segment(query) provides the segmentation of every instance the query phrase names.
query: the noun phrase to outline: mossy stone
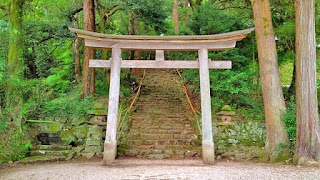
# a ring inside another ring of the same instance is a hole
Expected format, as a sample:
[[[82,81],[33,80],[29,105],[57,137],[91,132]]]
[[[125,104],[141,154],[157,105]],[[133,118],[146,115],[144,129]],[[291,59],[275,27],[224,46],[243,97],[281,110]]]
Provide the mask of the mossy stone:
[[[89,110],[87,113],[87,114],[92,115],[98,115],[105,116],[109,113],[107,111],[103,110]]]
[[[62,116],[55,118],[55,121],[60,123],[65,124],[66,123],[68,119],[66,117]]]
[[[88,129],[87,125],[83,125],[75,127],[72,129],[73,134],[79,139],[81,139],[86,138],[88,133]]]
[[[221,111],[232,111],[232,108],[228,105],[226,105],[222,107]]]
[[[53,123],[47,123],[43,124],[45,123],[39,125],[40,127],[40,131],[43,132],[58,132],[62,130],[63,128],[63,124],[55,122]]]
[[[101,146],[86,146],[84,152],[87,153],[93,153],[102,152],[103,151],[103,147]]]
[[[226,116],[234,116],[237,114],[233,111],[222,111],[218,113],[217,114],[217,115]]]
[[[76,141],[77,139],[75,135],[73,134],[72,130],[65,130],[60,133],[60,137],[63,143],[67,145],[71,144],[71,143]]]
[[[94,109],[97,110],[103,110],[104,109],[104,105],[105,104],[98,102],[94,104]]]
[[[79,126],[86,123],[87,121],[85,117],[77,117],[79,118],[74,118],[72,121],[72,125],[77,126]]]

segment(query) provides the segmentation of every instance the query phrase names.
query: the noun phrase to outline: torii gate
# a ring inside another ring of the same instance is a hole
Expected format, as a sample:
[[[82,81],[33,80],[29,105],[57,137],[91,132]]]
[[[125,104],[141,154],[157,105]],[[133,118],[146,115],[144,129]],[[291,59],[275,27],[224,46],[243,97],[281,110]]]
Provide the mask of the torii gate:
[[[254,28],[221,34],[211,35],[183,36],[148,36],[126,35],[110,35],[80,30],[78,29],[68,28],[80,38],[83,38],[87,47],[108,49],[112,49],[112,58],[109,60],[90,60],[89,67],[96,68],[111,68],[111,77],[109,93],[109,101],[107,123],[106,137],[104,145],[104,150],[103,165],[110,165],[114,162],[117,150],[117,144],[116,137],[120,87],[120,74],[121,68],[163,68],[186,69],[188,68],[199,69],[200,73],[201,111],[202,125],[202,148],[203,162],[206,164],[214,164],[215,157],[212,130],[212,118],[211,107],[210,90],[209,69],[232,69],[232,61],[212,61],[208,59],[208,51],[216,51],[232,49],[236,46],[236,42],[241,40],[254,30]],[[121,60],[122,50],[156,50],[156,60],[140,61],[142,60]],[[164,51],[198,51],[198,60],[188,61],[164,61]]]

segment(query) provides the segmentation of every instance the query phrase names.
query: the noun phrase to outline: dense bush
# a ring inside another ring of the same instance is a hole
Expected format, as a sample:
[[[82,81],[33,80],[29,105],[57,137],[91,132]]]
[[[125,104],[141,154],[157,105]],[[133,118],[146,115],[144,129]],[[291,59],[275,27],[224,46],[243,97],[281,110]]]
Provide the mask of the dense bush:
[[[16,127],[9,124],[0,118],[0,164],[10,161],[14,161],[19,160],[26,156],[30,148],[32,148],[32,144],[31,137],[32,137],[28,132],[28,130],[24,128],[22,132]]]

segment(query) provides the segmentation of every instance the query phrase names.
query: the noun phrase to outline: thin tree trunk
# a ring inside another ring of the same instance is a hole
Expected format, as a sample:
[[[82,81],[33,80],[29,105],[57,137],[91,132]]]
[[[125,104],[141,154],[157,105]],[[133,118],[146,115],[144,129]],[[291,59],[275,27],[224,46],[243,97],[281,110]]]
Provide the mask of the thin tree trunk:
[[[179,30],[179,11],[178,2],[180,1],[176,0],[173,0],[173,6],[172,17],[174,24],[174,28],[175,34],[178,34]]]
[[[130,35],[138,35],[140,33],[139,24],[139,19],[138,19],[136,14],[134,13],[130,13],[129,19],[130,23],[129,31]],[[131,59],[136,60],[140,60],[141,58],[140,51],[131,51]],[[135,77],[141,76],[141,69],[137,68],[133,68],[131,72]]]
[[[80,56],[80,51],[79,46],[80,48],[79,38],[76,37],[76,38],[73,43],[74,59],[74,77],[77,83],[80,83],[81,79],[81,73]],[[79,28],[78,23],[78,16],[76,13],[73,18],[73,23],[72,21],[74,28]]]
[[[184,0],[184,7],[183,20],[183,24],[186,25],[188,21],[188,13],[187,8],[189,7],[188,4],[189,6],[189,1],[188,0]]]
[[[269,0],[252,0],[252,4],[255,21],[255,29],[257,41],[259,64],[260,73],[262,84],[262,88],[266,121],[267,137],[264,160],[270,160],[271,162],[275,162],[287,157],[283,157],[283,155],[287,155],[287,150],[282,153],[277,151],[280,146],[287,145],[289,144],[288,136],[285,128],[283,119],[280,117],[285,109],[285,103],[283,94],[280,82],[279,70],[276,49],[275,39],[274,34],[272,23],[270,7]]]
[[[301,165],[307,164],[311,161],[320,161],[320,138],[319,123],[318,110],[317,97],[316,74],[316,51],[315,28],[315,4],[314,0],[295,0],[296,22],[296,59],[297,57],[296,68],[297,71],[296,76],[296,112],[297,124],[296,145],[295,162]]]
[[[105,33],[105,29],[106,29],[105,27],[108,20],[104,13],[104,12],[100,15],[101,19],[99,23],[99,32],[101,33]],[[105,73],[108,84],[109,86],[110,82],[110,69],[105,68],[104,70],[104,74]],[[107,60],[108,56],[108,50],[102,50],[102,58],[103,60]]]
[[[105,33],[105,29],[106,29],[105,27],[107,19],[107,17],[103,14],[101,14],[100,18],[101,16],[101,19],[99,25],[99,32],[101,33]],[[106,50],[102,50],[102,59],[105,60],[107,59],[108,51]]]
[[[21,128],[22,112],[22,107],[23,101],[21,87],[19,87],[19,81],[23,80],[24,75],[23,70],[22,48],[22,44],[21,40],[22,36],[22,8],[24,1],[22,0],[11,0],[10,5],[9,13],[11,28],[12,28],[11,33],[11,38],[9,46],[7,69],[8,73],[10,74],[12,78],[7,85],[6,92],[6,108],[13,108],[9,116],[10,120],[14,121],[14,124]]]
[[[89,68],[89,60],[91,59],[95,59],[95,50],[91,48],[85,46],[84,48],[84,52],[83,73],[82,97],[89,95],[94,95],[95,89],[95,72],[94,68]],[[95,13],[94,0],[84,0],[83,2],[84,22],[83,21],[84,26],[84,30],[95,32]]]

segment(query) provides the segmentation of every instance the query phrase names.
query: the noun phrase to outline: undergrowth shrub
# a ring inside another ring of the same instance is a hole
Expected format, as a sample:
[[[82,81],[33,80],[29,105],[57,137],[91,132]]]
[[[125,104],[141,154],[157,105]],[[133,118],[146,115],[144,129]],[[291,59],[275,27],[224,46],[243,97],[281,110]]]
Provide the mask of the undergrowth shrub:
[[[288,133],[288,137],[290,141],[290,147],[293,151],[295,149],[296,137],[296,107],[295,103],[291,102],[289,102],[287,106],[286,112],[283,114],[283,118],[285,123],[285,127]]]
[[[9,124],[5,121],[2,119],[0,119],[0,164],[5,163],[9,161],[16,161],[21,159],[24,158],[32,147],[30,135],[26,127],[24,127],[22,132],[21,133],[19,129],[14,126]]]

